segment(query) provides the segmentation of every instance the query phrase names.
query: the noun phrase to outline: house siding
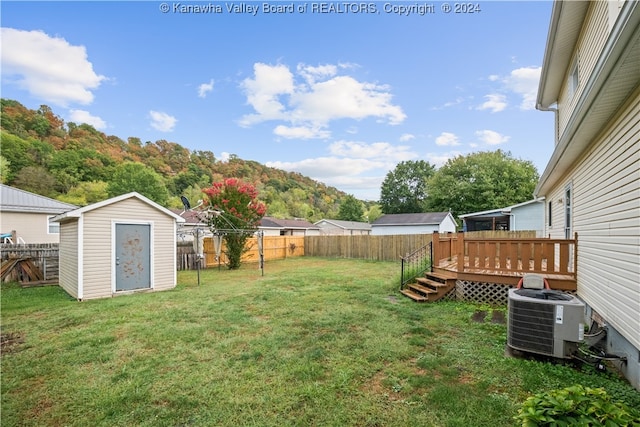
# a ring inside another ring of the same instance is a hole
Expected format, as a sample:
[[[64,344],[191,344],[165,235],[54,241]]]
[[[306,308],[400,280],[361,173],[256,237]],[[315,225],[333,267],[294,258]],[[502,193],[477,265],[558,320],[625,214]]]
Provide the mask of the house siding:
[[[74,220],[65,222],[60,225],[59,259],[60,259],[59,268],[59,285],[74,298],[80,298],[79,293],[78,270],[78,221]]]
[[[48,218],[56,214],[40,213],[16,212],[0,212],[0,224],[2,224],[2,233],[9,233],[15,230],[18,237],[23,239],[25,243],[59,243],[59,233],[49,233],[49,229]]]
[[[563,200],[564,189],[570,182],[572,186],[573,231],[578,232],[578,295],[636,347],[640,350],[640,318],[637,313],[640,306],[640,266],[638,262],[640,254],[640,136],[640,90],[636,90],[631,99],[606,131],[601,134],[576,164],[554,188],[546,200]],[[548,232],[553,237],[564,237],[564,204],[553,203],[553,225]]]
[[[590,4],[582,31],[577,43],[577,48],[570,64],[577,62],[579,79],[576,91],[570,92],[570,85],[565,84],[558,99],[558,114],[559,134],[561,138],[578,103],[582,96],[587,78],[594,70],[599,57],[605,45],[611,29],[609,16],[611,12],[608,2],[598,1]],[[573,67],[570,66],[565,77],[567,83]]]
[[[428,234],[432,233],[435,231],[439,231],[439,225],[390,225],[388,226],[373,226],[371,234],[374,235],[385,235]]]
[[[131,198],[84,213],[83,237],[84,247],[84,269],[83,276],[84,290],[83,299],[107,297],[112,295],[114,282],[112,245],[113,231],[112,223],[146,223],[151,224],[151,257],[152,266],[151,287],[155,290],[161,290],[175,287],[176,254],[176,229],[174,219],[168,216],[149,205],[135,198]]]

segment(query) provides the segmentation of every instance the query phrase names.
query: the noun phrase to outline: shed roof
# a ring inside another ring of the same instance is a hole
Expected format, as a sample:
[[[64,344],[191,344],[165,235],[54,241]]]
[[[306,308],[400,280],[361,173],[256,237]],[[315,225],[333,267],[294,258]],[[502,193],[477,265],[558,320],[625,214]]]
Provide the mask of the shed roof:
[[[502,216],[510,214],[512,209],[522,207],[530,204],[543,202],[545,200],[544,196],[539,198],[533,199],[528,201],[509,206],[508,207],[471,213],[457,216],[462,219],[472,217],[483,217]]]
[[[131,198],[135,198],[153,207],[167,215],[173,217],[178,222],[185,222],[185,219],[179,215],[136,192],[132,192],[118,196],[80,208],[60,214],[53,218],[52,221],[58,222],[68,218],[80,218],[85,213],[122,201]]]
[[[440,224],[449,215],[451,215],[450,212],[437,212],[433,213],[414,213],[392,214],[387,214],[382,216],[370,224],[373,226],[404,225],[431,225]]]
[[[2,184],[0,184],[0,210],[8,212],[42,213],[49,214],[59,214],[79,208],[78,206],[62,202],[43,196]]]
[[[364,222],[352,221],[329,219],[324,219],[314,223],[317,225],[323,222],[333,225],[339,228],[350,230],[371,230],[371,224]]]

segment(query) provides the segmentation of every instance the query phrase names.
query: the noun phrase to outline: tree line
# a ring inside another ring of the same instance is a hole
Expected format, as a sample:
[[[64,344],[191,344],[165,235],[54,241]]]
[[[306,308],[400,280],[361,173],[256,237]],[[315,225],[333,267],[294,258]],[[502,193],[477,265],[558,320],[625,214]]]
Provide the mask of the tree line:
[[[72,204],[83,206],[134,190],[168,208],[182,208],[181,195],[194,201],[204,198],[203,190],[229,178],[238,178],[254,186],[267,209],[266,215],[282,218],[303,218],[313,222],[325,218],[372,222],[383,214],[451,211],[454,215],[499,208],[530,200],[539,177],[536,169],[530,161],[514,158],[506,151],[479,152],[453,158],[439,168],[423,160],[402,162],[386,175],[380,188],[380,201],[364,201],[298,173],[283,171],[232,155],[227,161],[219,161],[211,151],[190,150],[177,143],[164,140],[142,142],[138,137],[121,138],[98,131],[91,125],[66,122],[44,104],[37,110],[28,109],[17,101],[1,99],[0,127],[2,147],[0,154],[0,177],[3,183]]]

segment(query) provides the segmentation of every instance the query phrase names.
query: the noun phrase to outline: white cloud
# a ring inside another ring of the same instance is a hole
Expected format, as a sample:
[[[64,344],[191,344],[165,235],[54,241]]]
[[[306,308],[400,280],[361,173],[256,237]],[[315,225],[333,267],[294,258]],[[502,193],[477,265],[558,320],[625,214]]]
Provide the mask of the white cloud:
[[[274,129],[273,133],[281,137],[289,139],[325,139],[330,138],[331,134],[328,130],[323,130],[317,127],[307,127],[303,126],[291,127],[283,125],[278,125]]]
[[[411,152],[409,146],[394,146],[385,142],[380,142],[369,144],[361,142],[347,141],[339,141],[332,143],[329,147],[330,154],[353,158],[376,159],[383,161],[395,163],[401,161],[409,160],[417,157],[417,153]]]
[[[306,81],[310,83],[314,83],[318,79],[328,78],[333,76],[337,74],[337,65],[323,65],[315,67],[303,64],[298,64],[297,69],[298,74],[304,77]]]
[[[448,160],[452,159],[463,154],[457,151],[451,151],[453,152],[439,153],[427,153],[426,158],[428,162],[434,165],[438,168],[446,164]]]
[[[399,139],[401,142],[405,142],[410,140],[415,139],[415,135],[406,133],[402,135],[401,135]]]
[[[176,118],[166,113],[151,110],[149,114],[151,121],[150,125],[155,129],[162,132],[172,132],[177,122]]]
[[[27,91],[33,96],[54,104],[65,107],[72,103],[87,105],[93,102],[94,96],[91,90],[97,88],[106,77],[95,73],[92,63],[88,61],[86,50],[84,46],[72,46],[64,38],[52,37],[41,31],[26,31],[9,28],[1,28],[0,35],[2,41],[1,58],[3,78]]]
[[[521,96],[522,100],[520,107],[523,110],[531,110],[535,109],[539,80],[540,79],[541,67],[524,67],[513,70],[508,77],[506,77],[504,81],[507,88]]]
[[[475,132],[476,136],[484,143],[490,145],[499,145],[507,142],[511,138],[508,136],[506,136],[494,131],[490,130],[481,130]]]
[[[306,159],[295,162],[283,162],[279,161],[273,162],[267,162],[266,166],[289,171],[294,171],[299,172],[314,179],[318,179],[324,181],[328,178],[339,176],[355,176],[370,170],[385,167],[385,162],[366,159],[342,158],[333,156],[331,157],[323,157]]]
[[[227,152],[221,152],[219,160],[222,162],[227,162],[230,158],[231,157],[231,153]]]
[[[477,107],[478,110],[491,110],[492,113],[503,111],[506,108],[507,104],[505,95],[499,94],[490,94],[483,97],[487,100],[484,103]]]
[[[208,93],[212,91],[214,86],[214,80],[212,79],[207,83],[203,83],[198,86],[198,97],[203,98],[207,97],[207,93]]]
[[[247,97],[247,103],[253,107],[257,114],[246,115],[240,120],[240,124],[244,126],[249,126],[256,123],[271,120],[281,120],[286,119],[285,106],[279,99],[281,96],[293,94],[294,90],[294,85],[293,76],[288,67],[281,65],[272,66],[260,63],[254,64],[254,79],[247,78],[240,84]]]
[[[361,82],[350,76],[337,74],[339,70],[353,67],[349,65],[325,65],[314,67],[301,64],[297,67],[295,76],[286,65],[270,65],[256,62],[254,66],[254,77],[246,79],[240,84],[247,98],[247,103],[253,107],[256,113],[243,116],[239,121],[241,125],[246,126],[266,121],[277,120],[289,123],[295,127],[321,128],[327,126],[330,121],[341,119],[350,119],[359,120],[371,117],[386,120],[389,124],[396,125],[402,123],[406,116],[399,106],[392,104],[389,87],[373,83]]]
[[[70,121],[79,124],[85,123],[90,125],[97,129],[106,129],[107,126],[105,121],[100,118],[101,117],[91,115],[88,111],[82,110],[73,109],[69,111],[70,117]]]
[[[460,144],[458,136],[452,133],[448,132],[442,132],[440,136],[436,137],[435,141],[437,146],[455,146],[460,145]]]

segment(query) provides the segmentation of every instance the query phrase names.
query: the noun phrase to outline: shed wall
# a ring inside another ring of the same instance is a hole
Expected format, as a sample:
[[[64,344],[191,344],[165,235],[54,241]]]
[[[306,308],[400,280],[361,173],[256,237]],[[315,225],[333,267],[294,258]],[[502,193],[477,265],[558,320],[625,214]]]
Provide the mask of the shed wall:
[[[59,259],[59,285],[69,294],[76,299],[79,298],[79,276],[78,227],[78,220],[64,222],[60,226]]]

